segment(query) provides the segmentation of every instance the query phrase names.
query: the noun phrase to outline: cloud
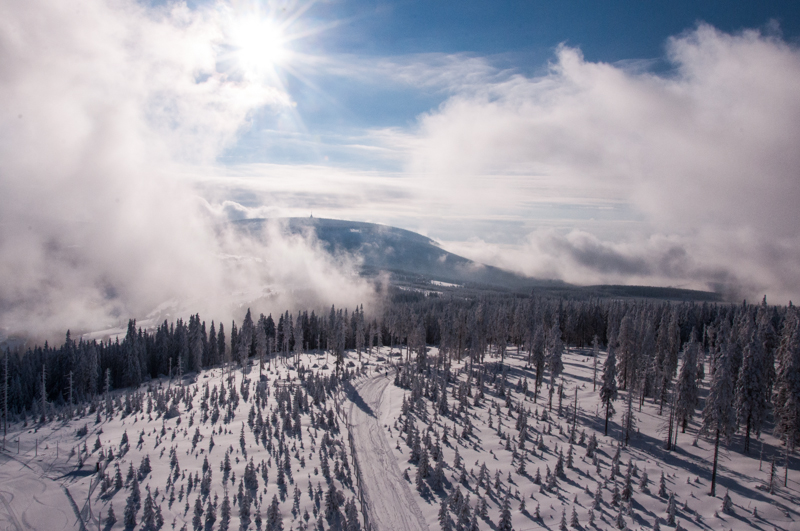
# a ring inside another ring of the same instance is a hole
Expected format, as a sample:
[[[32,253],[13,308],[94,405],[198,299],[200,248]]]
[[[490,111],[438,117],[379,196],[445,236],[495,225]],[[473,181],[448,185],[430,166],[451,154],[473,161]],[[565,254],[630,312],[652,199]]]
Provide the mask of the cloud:
[[[371,298],[372,289],[352,275],[352,265],[334,261],[309,240],[282,238],[272,229],[262,243],[247,241],[220,225],[220,218],[197,194],[186,174],[212,162],[235,140],[255,109],[289,106],[290,99],[281,88],[241,74],[224,50],[227,8],[221,4],[191,10],[181,3],[170,3],[165,7],[147,7],[132,1],[85,0],[68,4],[35,1],[0,3],[0,208],[0,330],[48,335],[111,327],[125,322],[129,317],[144,317],[159,306],[173,316],[199,311],[208,319],[240,318],[245,304],[258,300],[261,309],[283,310],[290,307],[292,290],[303,290],[303,303],[353,305]],[[227,203],[220,208],[229,214],[237,208]]]
[[[540,271],[575,281],[657,282],[712,287],[722,283],[755,296],[762,290],[783,301],[800,296],[800,239],[795,228],[800,224],[800,179],[796,178],[800,162],[800,51],[782,40],[750,30],[733,35],[702,25],[667,41],[666,50],[672,69],[662,74],[616,64],[586,62],[578,49],[560,46],[548,72],[538,77],[511,75],[478,88],[473,84],[419,119],[405,172],[430,183],[430,198],[445,215],[490,219],[516,219],[557,229],[558,235],[535,231],[515,248],[535,263],[551,264]],[[570,217],[570,209],[583,205],[605,208],[624,205],[631,213],[603,226],[583,217]],[[538,204],[561,205],[559,216],[536,220]]]

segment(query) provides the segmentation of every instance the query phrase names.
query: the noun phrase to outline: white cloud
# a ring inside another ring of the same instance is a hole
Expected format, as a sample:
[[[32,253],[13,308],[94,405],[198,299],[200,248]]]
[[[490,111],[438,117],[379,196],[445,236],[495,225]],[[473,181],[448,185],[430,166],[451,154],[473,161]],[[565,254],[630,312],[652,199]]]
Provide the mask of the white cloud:
[[[0,208],[0,328],[46,334],[108,327],[132,317],[141,317],[166,300],[177,301],[177,311],[205,312],[204,318],[227,319],[244,311],[235,305],[261,297],[260,309],[285,310],[292,290],[302,288],[306,304],[355,304],[370,297],[370,288],[347,274],[347,264],[336,263],[308,241],[282,239],[272,231],[265,246],[246,241],[216,226],[216,221],[185,180],[174,178],[212,161],[233,141],[255,108],[288,106],[289,98],[280,88],[243,76],[223,53],[224,26],[229,13],[219,5],[191,10],[180,2],[153,9],[131,1],[83,0],[65,3],[32,0],[0,3]]]
[[[800,169],[800,52],[791,45],[751,30],[731,36],[704,25],[668,41],[667,50],[674,69],[661,75],[610,64],[586,62],[578,50],[561,46],[548,74],[533,78],[517,75],[453,96],[440,107],[420,117],[415,145],[407,168],[408,174],[429,183],[438,207],[449,214],[498,219],[504,214],[522,220],[533,203],[630,205],[641,220],[611,236],[586,220],[575,220],[586,233],[571,231],[565,218],[557,237],[536,232],[515,250],[534,262],[547,264],[533,270],[578,282],[651,282],[708,286],[722,281],[746,292],[765,290],[777,301],[800,296],[800,241],[795,231],[799,223]],[[613,271],[599,253],[580,253],[590,248],[617,252],[624,246],[628,261],[619,261]],[[678,248],[681,267],[663,267],[663,260]]]

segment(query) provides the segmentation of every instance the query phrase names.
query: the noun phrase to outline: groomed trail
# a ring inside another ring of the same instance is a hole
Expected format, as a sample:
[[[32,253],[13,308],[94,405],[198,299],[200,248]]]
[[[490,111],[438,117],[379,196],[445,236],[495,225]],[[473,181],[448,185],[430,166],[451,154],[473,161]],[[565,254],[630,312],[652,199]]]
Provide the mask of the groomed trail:
[[[82,522],[76,521],[76,517],[68,510],[69,502],[60,484],[41,475],[24,463],[4,454],[0,454],[0,529],[11,529],[15,531],[34,530],[48,530],[56,531],[78,529],[82,528]]]
[[[350,396],[351,401],[349,415],[350,428],[352,433],[355,451],[361,471],[365,499],[374,531],[402,530],[407,531],[429,531],[422,512],[416,502],[407,482],[403,479],[390,445],[384,435],[381,425],[389,415],[390,399],[387,389],[392,380],[384,375],[377,375],[354,383]]]

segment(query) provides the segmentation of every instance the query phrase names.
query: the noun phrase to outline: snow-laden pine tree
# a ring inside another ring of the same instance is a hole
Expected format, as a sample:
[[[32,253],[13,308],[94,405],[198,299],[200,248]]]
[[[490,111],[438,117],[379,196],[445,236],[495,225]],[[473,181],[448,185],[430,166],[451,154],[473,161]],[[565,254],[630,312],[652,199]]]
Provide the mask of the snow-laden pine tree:
[[[745,429],[744,450],[745,454],[749,452],[750,435],[752,431],[759,432],[767,409],[765,356],[763,344],[760,340],[756,330],[752,327],[749,340],[743,351],[742,363],[736,383],[736,391],[735,402],[737,413],[737,422]]]
[[[677,503],[674,492],[670,492],[667,504],[666,512],[667,516],[667,524],[673,526],[676,524]]]
[[[116,523],[117,519],[113,509],[113,501],[109,506],[109,507],[105,521],[106,526],[110,528],[111,527]]]
[[[214,321],[212,320],[209,332],[208,343],[208,365],[212,367],[218,365],[220,362],[219,349],[219,345],[217,337],[216,329]]]
[[[209,497],[205,513],[205,527],[208,529],[213,529],[213,526],[216,520],[216,508]]]
[[[775,423],[774,434],[782,440],[788,452],[794,448],[800,438],[800,314],[796,307],[790,307],[787,312],[777,352],[777,366],[775,387],[774,408]]]
[[[122,345],[124,350],[123,375],[123,386],[133,386],[141,383],[142,374],[141,365],[142,351],[145,346],[140,344],[136,328],[136,321],[131,319],[128,324],[127,333]]]
[[[564,347],[561,330],[558,317],[556,317],[548,333],[546,355],[546,359],[547,367],[550,373],[550,400],[549,407],[552,411],[552,398],[555,381],[564,369],[563,360],[562,358]]]
[[[718,353],[714,363],[715,369],[711,379],[709,393],[702,414],[701,433],[709,434],[714,438],[715,446],[713,461],[710,496],[715,496],[716,478],[719,446],[720,442],[726,443],[734,431],[736,417],[733,405],[734,399],[734,386],[730,363],[730,346],[724,343]]]
[[[597,368],[600,349],[600,345],[598,336],[594,334],[592,341],[593,365],[593,392],[597,391],[596,390],[597,372]]]
[[[683,359],[677,383],[675,410],[675,422],[681,426],[681,432],[685,433],[688,422],[693,416],[699,400],[698,395],[697,367],[700,345],[695,339],[695,334],[693,331],[692,340],[685,346]]]
[[[266,526],[265,527],[267,531],[282,531],[283,527],[282,522],[277,495],[274,495],[270,505],[267,510]]]
[[[636,343],[636,335],[632,309],[622,319],[617,337],[617,370],[619,378],[620,389],[625,390],[632,386],[635,379],[638,357],[638,351]]]
[[[633,409],[633,388],[629,388],[626,394],[626,405],[622,420],[623,436],[623,442],[626,446],[629,444],[631,436],[636,427],[637,423]]]
[[[603,366],[602,385],[600,391],[600,399],[605,408],[605,435],[608,435],[608,424],[609,420],[614,413],[613,401],[617,399],[616,366],[616,358],[613,347],[609,346],[608,350],[608,354]]]
[[[230,500],[226,489],[224,496],[221,506],[220,511],[220,522],[219,531],[228,531],[230,523],[231,515],[231,507]]]
[[[135,527],[137,523],[137,518],[136,518],[138,510],[137,503],[134,498],[133,493],[131,493],[128,497],[126,501],[126,506],[124,512],[124,523],[125,527],[131,529]]]
[[[512,522],[510,502],[509,494],[506,492],[502,505],[501,510],[500,521],[497,527],[498,531],[512,531]]]
[[[249,307],[238,334],[238,342],[236,354],[236,359],[241,366],[244,367],[248,360],[250,354],[250,350],[253,343],[255,329],[251,314]]]
[[[451,531],[452,527],[448,511],[448,498],[443,497],[441,501],[439,510],[438,515],[438,519],[440,526],[441,531]]]
[[[544,333],[541,323],[536,323],[529,349],[529,362],[535,370],[534,402],[536,402],[543,380],[545,361],[545,342]]]
[[[264,365],[266,361],[266,357],[268,348],[267,323],[266,318],[262,312],[255,327],[255,334],[256,352],[259,362],[259,375],[263,371]]]
[[[192,523],[194,531],[198,531],[201,529],[203,522],[202,516],[204,511],[201,496],[198,496],[195,501],[193,513]]]
[[[656,343],[656,354],[657,360],[660,364],[659,373],[661,377],[661,381],[659,385],[659,414],[663,413],[663,407],[667,401],[672,381],[678,366],[678,356],[681,342],[677,311],[676,309],[671,312],[664,312],[658,329]]]

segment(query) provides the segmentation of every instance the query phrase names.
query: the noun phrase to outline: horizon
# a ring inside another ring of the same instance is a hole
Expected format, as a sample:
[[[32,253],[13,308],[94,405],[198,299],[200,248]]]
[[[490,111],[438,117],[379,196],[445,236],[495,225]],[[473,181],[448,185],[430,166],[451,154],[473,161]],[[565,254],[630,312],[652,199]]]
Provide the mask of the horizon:
[[[232,315],[244,304],[288,308],[309,303],[351,305],[380,297],[370,285],[353,274],[359,260],[328,255],[312,242],[271,231],[259,246],[224,227],[230,220],[313,216],[388,225],[427,236],[455,255],[530,277],[584,285],[637,285],[735,293],[740,298],[786,304],[800,295],[799,179],[800,101],[800,6],[790,1],[717,3],[562,2],[497,5],[488,2],[254,1],[85,0],[68,6],[33,0],[0,4],[0,194],[0,332],[101,328],[125,316],[143,318],[168,305]],[[302,286],[304,300],[290,300]]]

